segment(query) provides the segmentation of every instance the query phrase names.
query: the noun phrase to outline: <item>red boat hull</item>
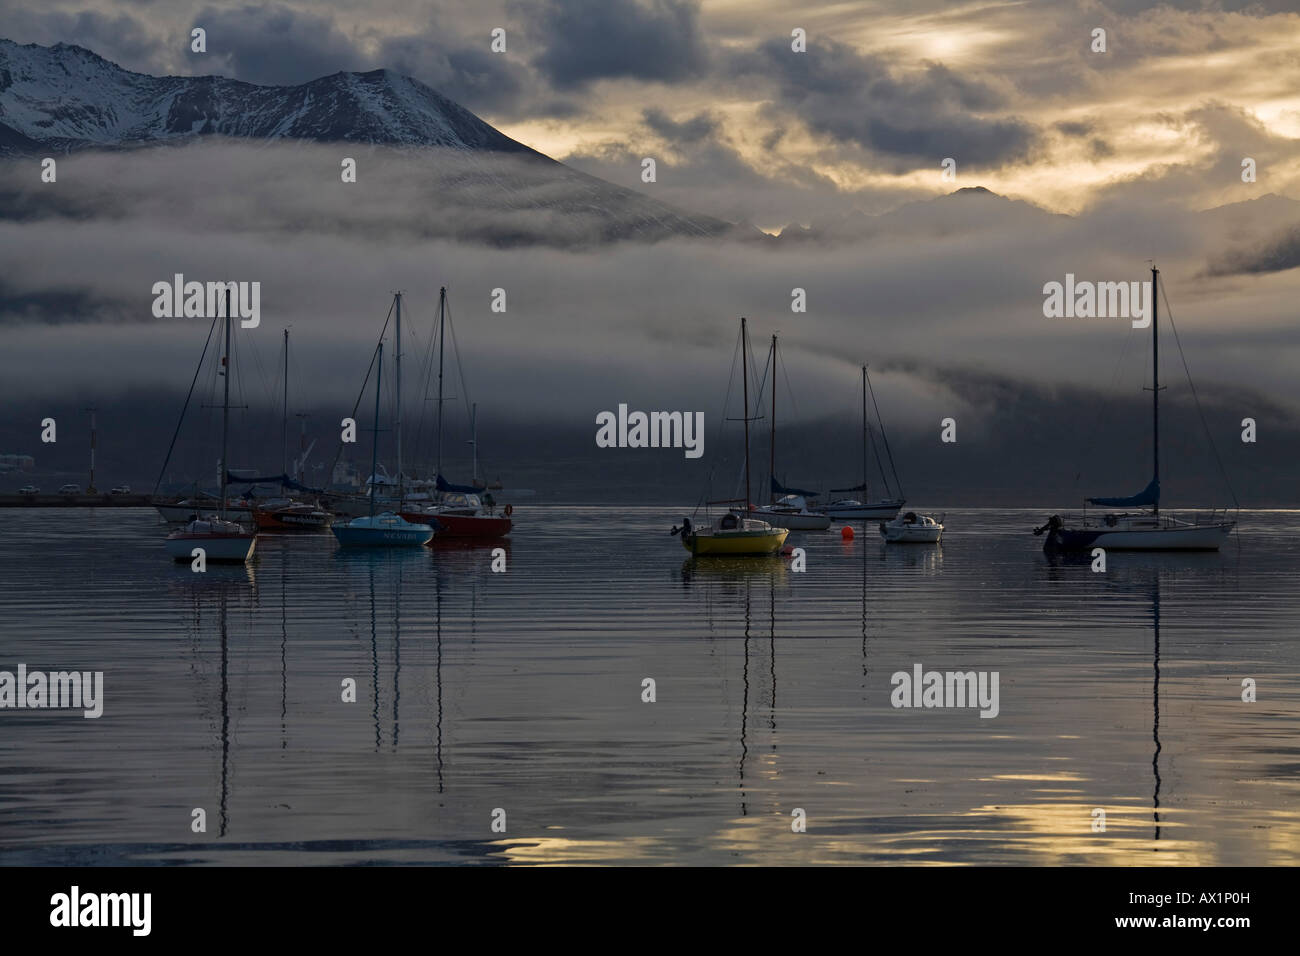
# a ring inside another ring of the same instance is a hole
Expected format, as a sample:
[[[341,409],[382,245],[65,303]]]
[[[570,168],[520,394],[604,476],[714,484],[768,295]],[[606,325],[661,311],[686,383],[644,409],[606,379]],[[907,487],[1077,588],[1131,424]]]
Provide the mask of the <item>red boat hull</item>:
[[[258,528],[262,530],[284,530],[315,531],[329,529],[332,518],[324,514],[318,516],[300,513],[254,510],[253,516]]]
[[[430,523],[435,524],[435,539],[448,538],[482,538],[503,537],[509,534],[512,528],[512,520],[507,517],[498,516],[434,514],[415,512],[405,512],[400,515],[408,521]]]

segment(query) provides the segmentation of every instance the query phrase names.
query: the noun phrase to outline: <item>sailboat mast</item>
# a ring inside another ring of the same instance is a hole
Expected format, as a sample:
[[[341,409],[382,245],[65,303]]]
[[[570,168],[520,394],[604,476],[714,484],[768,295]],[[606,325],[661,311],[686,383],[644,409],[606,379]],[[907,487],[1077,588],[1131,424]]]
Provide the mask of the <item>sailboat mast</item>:
[[[867,405],[867,366],[863,365],[862,370],[862,473],[863,477],[862,490],[864,503],[868,498],[867,487],[868,468],[867,464],[868,432]]]
[[[477,446],[476,415],[477,403],[473,403],[471,409],[471,443],[473,455],[472,472],[472,481],[476,482],[478,477],[477,472]]]
[[[772,390],[771,403],[772,409],[771,414],[770,433],[769,500],[775,503],[776,497],[773,485],[775,475],[775,438],[776,404],[777,372],[776,366],[777,360],[777,337],[774,333],[772,337],[771,354],[772,376],[771,386]]]
[[[401,373],[400,361],[401,357],[401,312],[402,294],[399,290],[395,293],[396,315],[395,381],[396,398],[395,407],[396,456],[397,466],[398,494],[399,508],[403,498],[402,435],[402,422],[401,418],[402,408]]]
[[[226,518],[226,497],[228,460],[228,422],[230,383],[230,344],[231,322],[231,297],[229,285],[227,284],[224,335],[224,348],[222,360],[222,368],[225,381],[224,386],[222,440],[220,475],[220,517],[223,522]]]
[[[742,374],[744,408],[742,418],[744,430],[745,476],[746,492],[745,497],[746,513],[749,509],[751,498],[749,439],[748,423],[749,419],[748,410],[747,342],[746,318],[741,317],[741,326]]]
[[[287,415],[289,358],[288,354],[289,344],[289,328],[284,330],[284,370],[282,421],[282,475],[287,475]]]
[[[376,505],[377,469],[378,465],[377,456],[377,445],[379,429],[380,395],[380,386],[382,374],[382,341],[378,347],[378,359],[376,367],[376,382],[374,424],[372,443],[372,470],[370,484],[370,517],[374,518]]]
[[[440,287],[439,315],[439,359],[438,392],[437,441],[436,477],[441,475],[443,418],[444,401],[443,396],[443,384],[445,341],[445,313],[446,291],[445,287]]]
[[[1158,380],[1158,269],[1153,266],[1151,270],[1152,274],[1152,322],[1153,348],[1153,439],[1154,477],[1158,489],[1159,475],[1159,415],[1158,396],[1160,388]],[[1159,507],[1158,498],[1153,506],[1153,514],[1158,514]]]

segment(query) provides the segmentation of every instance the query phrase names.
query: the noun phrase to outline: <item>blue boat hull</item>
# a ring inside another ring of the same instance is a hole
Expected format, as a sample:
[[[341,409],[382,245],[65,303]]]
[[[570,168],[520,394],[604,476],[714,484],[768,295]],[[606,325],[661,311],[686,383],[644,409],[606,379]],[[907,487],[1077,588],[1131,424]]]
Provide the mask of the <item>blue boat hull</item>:
[[[434,536],[429,528],[401,529],[367,528],[355,528],[344,525],[334,525],[332,530],[340,545],[346,547],[417,547],[425,545]]]

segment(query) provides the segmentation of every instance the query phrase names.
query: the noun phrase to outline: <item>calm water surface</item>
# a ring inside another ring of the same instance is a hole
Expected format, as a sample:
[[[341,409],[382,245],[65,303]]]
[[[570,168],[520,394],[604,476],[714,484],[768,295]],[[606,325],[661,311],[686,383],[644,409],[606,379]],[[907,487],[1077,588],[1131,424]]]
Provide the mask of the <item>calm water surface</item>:
[[[1240,537],[1219,555],[1110,555],[1107,573],[1093,574],[1087,561],[1048,561],[1029,532],[1045,512],[950,511],[943,546],[883,546],[873,532],[846,543],[835,533],[791,534],[807,553],[807,571],[794,573],[787,559],[691,560],[667,530],[682,515],[673,509],[519,506],[505,573],[491,573],[491,547],[344,554],[329,535],[261,536],[253,565],[195,573],[166,559],[158,517],[150,510],[10,510],[0,513],[0,669],[104,671],[104,716],[90,721],[73,711],[0,710],[0,863],[147,864],[537,863],[1300,864],[1300,595],[1294,571],[1300,512],[1243,515]],[[1000,714],[983,720],[974,709],[893,709],[891,674],[924,669],[998,671]],[[207,833],[191,832],[193,809],[206,810]],[[357,702],[341,701],[343,679],[356,680]],[[807,833],[791,832],[794,809],[806,811]],[[1241,701],[1243,679],[1256,681],[1258,701]],[[643,679],[656,681],[656,702],[642,702]],[[505,833],[491,829],[496,809],[505,810]],[[1094,832],[1094,809],[1105,810],[1105,832]]]

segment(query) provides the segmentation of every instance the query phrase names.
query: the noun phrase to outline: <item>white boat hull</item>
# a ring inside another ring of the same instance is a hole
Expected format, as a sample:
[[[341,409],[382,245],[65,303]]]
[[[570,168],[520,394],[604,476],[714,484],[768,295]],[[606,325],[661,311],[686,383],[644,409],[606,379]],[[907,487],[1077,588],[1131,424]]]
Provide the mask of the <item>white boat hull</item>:
[[[191,561],[197,548],[203,549],[206,562],[227,563],[243,563],[251,558],[255,549],[256,537],[251,534],[190,534],[179,532],[168,536],[165,543],[169,554],[175,561]]]
[[[1108,550],[1125,551],[1174,551],[1178,550],[1199,551],[1218,550],[1229,538],[1232,528],[1231,523],[1227,525],[1134,531],[1100,532],[1089,544],[1089,548],[1098,547]]]
[[[940,541],[943,530],[942,526],[903,528],[882,524],[880,532],[885,541],[891,543],[936,543]]]
[[[844,520],[889,520],[895,518],[905,503],[903,500],[896,500],[854,505],[840,505],[830,504],[824,508],[823,513],[829,517]]]
[[[1091,521],[1071,527],[1054,516],[1046,527],[1048,534],[1044,544],[1045,551],[1088,552],[1095,548],[1118,551],[1217,551],[1228,539],[1235,526],[1235,521],[1214,521],[1197,524],[1176,518],[1145,515],[1138,516],[1118,515],[1095,523]]]

